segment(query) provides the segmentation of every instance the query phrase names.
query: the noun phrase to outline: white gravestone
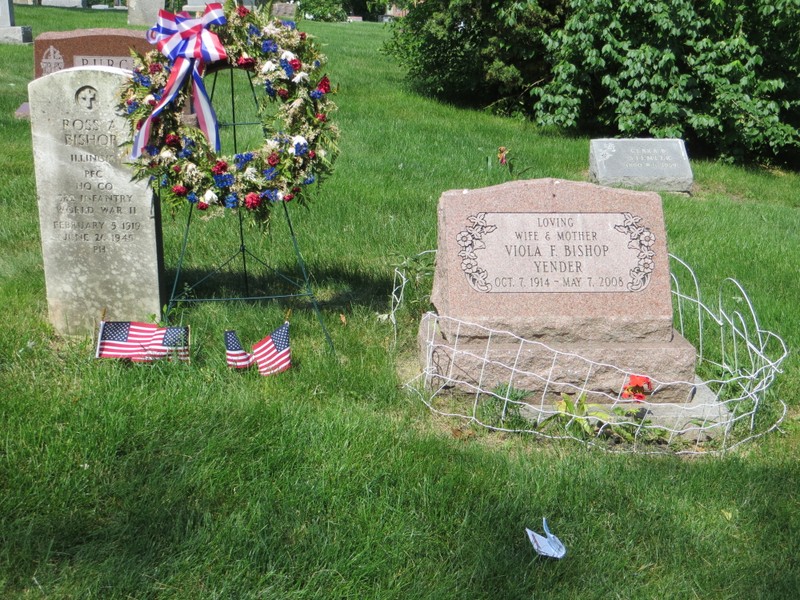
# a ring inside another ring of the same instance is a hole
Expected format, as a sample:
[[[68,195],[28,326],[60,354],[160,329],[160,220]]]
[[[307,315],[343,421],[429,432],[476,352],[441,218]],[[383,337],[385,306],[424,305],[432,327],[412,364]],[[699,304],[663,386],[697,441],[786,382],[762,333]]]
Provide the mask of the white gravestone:
[[[0,43],[30,43],[32,40],[32,29],[28,26],[15,26],[12,0],[0,0]]]
[[[29,85],[33,147],[45,277],[50,320],[58,332],[64,334],[90,334],[104,313],[107,320],[146,320],[151,314],[159,315],[162,297],[161,274],[163,270],[158,206],[145,182],[131,182],[132,171],[125,163],[129,153],[121,146],[129,137],[128,123],[116,111],[118,90],[129,77],[129,71],[111,67],[79,68],[64,70],[33,80]]]
[[[164,10],[165,4],[164,0],[128,0],[128,25],[139,25],[154,26],[156,22],[160,8]]]

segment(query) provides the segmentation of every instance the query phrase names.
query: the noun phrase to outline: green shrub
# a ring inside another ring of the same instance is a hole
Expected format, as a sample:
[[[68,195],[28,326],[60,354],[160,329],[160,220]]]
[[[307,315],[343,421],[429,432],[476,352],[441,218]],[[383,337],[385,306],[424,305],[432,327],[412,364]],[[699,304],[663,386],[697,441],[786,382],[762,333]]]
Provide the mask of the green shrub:
[[[298,13],[312,16],[314,20],[329,22],[334,22],[345,21],[347,17],[347,13],[344,9],[341,1],[333,0],[302,0],[298,9]]]
[[[552,80],[535,90],[537,120],[541,123],[629,136],[684,137],[699,152],[710,150],[720,157],[771,162],[792,157],[800,146],[800,85],[797,78],[800,65],[800,3],[796,0],[755,0],[748,2],[669,0],[570,0],[570,14],[563,29],[551,33],[546,40],[552,63]]]
[[[529,111],[532,107],[531,99],[525,91],[548,73],[542,34],[558,26],[563,0],[501,2],[486,0],[427,0],[410,7],[408,15],[394,23],[391,39],[383,49],[399,60],[406,70],[414,87],[427,94],[455,103],[480,106],[495,102],[507,109]]]

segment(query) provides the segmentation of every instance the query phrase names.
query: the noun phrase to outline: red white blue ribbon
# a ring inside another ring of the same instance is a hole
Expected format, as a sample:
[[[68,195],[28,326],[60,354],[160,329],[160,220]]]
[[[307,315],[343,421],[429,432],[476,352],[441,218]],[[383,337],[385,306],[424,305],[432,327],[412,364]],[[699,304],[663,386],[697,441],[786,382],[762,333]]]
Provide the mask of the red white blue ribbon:
[[[177,95],[183,86],[189,73],[191,72],[193,106],[197,117],[199,126],[216,152],[220,150],[218,123],[203,83],[202,76],[206,63],[227,59],[227,52],[217,36],[207,28],[212,25],[222,25],[227,22],[221,3],[207,4],[203,15],[199,18],[192,18],[186,11],[175,14],[163,10],[159,11],[156,25],[147,32],[147,37],[150,42],[157,45],[160,52],[172,62],[172,68],[161,99],[135,135],[132,154],[133,158],[139,157],[149,141],[153,121]]]

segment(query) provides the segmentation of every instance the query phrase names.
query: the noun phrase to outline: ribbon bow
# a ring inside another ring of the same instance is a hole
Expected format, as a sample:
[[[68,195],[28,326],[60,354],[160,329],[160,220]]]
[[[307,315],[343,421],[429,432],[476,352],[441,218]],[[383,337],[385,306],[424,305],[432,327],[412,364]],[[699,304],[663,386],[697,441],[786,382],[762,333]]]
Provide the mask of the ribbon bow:
[[[161,99],[144,122],[135,137],[132,154],[134,159],[140,156],[149,139],[153,121],[176,96],[183,86],[190,71],[192,76],[193,105],[198,119],[198,124],[216,153],[220,150],[219,134],[216,116],[207,94],[202,78],[205,64],[227,58],[227,54],[218,37],[207,28],[211,25],[222,25],[227,22],[221,3],[207,4],[203,15],[199,18],[192,18],[185,12],[173,14],[162,9],[159,12],[156,25],[147,32],[147,40],[157,45],[159,51],[173,63],[172,68]]]

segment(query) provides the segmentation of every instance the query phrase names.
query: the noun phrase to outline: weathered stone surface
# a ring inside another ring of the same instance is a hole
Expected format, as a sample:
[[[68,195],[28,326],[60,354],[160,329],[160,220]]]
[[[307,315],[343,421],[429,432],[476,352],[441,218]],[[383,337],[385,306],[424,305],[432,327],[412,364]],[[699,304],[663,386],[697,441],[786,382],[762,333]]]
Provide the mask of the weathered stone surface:
[[[0,43],[8,44],[13,43],[30,43],[32,39],[32,31],[30,26],[15,26],[13,0],[0,0]]]
[[[449,385],[452,379],[460,390],[492,389],[498,385],[511,382],[515,388],[538,392],[547,391],[553,403],[561,393],[575,394],[583,388],[608,395],[609,402],[618,397],[630,374],[644,374],[651,378],[656,392],[648,396],[649,402],[687,402],[694,390],[695,348],[676,332],[671,341],[645,341],[633,344],[591,342],[549,343],[523,341],[512,335],[494,332],[491,338],[482,339],[456,336],[446,340],[431,316],[427,316],[420,327],[418,343],[425,363],[431,365],[433,376],[429,379],[432,386]],[[592,401],[601,401],[597,396]]]
[[[693,175],[683,140],[673,139],[595,139],[590,142],[589,172],[591,180],[602,185],[626,187],[657,191],[690,192],[693,184]]]
[[[146,40],[145,31],[105,28],[95,28],[62,32],[46,32],[38,35],[34,41],[34,77],[37,78],[66,68],[92,66],[116,67],[126,69],[133,69],[133,59],[131,55],[131,48],[142,54],[156,48]]]
[[[139,25],[154,26],[156,22],[159,10],[164,9],[165,5],[164,0],[128,0],[128,25]]]
[[[44,267],[50,320],[58,332],[66,334],[92,333],[103,313],[108,320],[145,320],[151,315],[160,313],[162,290],[160,274],[163,270],[158,208],[145,182],[131,182],[131,171],[125,163],[128,153],[120,146],[130,136],[126,120],[116,113],[117,91],[130,75],[120,68],[78,68],[59,71],[29,83],[32,134]]]

